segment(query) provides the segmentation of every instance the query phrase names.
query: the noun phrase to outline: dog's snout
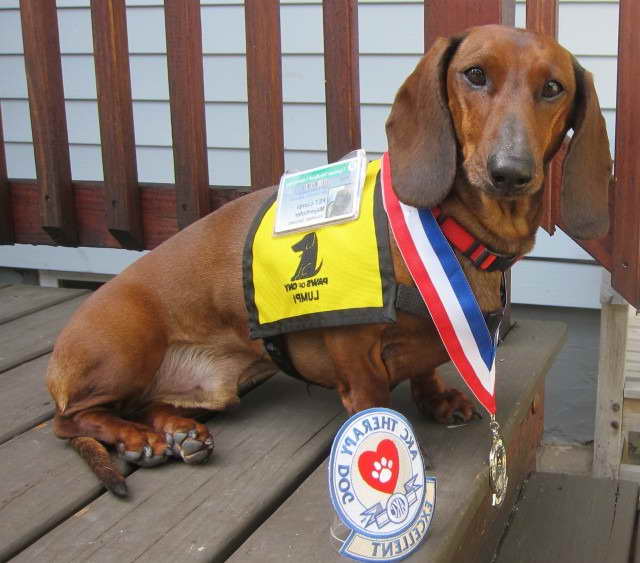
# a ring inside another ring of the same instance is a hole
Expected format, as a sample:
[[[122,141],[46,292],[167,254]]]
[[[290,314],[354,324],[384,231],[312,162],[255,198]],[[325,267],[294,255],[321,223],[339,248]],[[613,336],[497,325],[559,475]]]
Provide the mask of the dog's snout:
[[[531,157],[518,157],[498,153],[491,156],[488,160],[488,171],[495,188],[501,192],[516,192],[525,188],[531,182],[533,174],[533,163]]]

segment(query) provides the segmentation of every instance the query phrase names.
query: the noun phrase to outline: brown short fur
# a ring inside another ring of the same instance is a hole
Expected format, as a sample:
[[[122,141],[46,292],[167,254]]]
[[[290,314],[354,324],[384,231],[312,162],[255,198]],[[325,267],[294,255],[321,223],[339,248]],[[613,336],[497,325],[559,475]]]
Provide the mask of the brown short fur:
[[[277,372],[260,341],[250,341],[242,284],[242,248],[251,220],[274,187],[240,198],[190,226],[132,265],[89,297],[58,338],[48,370],[48,384],[57,406],[54,431],[62,438],[91,438],[74,443],[93,467],[102,466],[101,478],[117,494],[124,494],[122,479],[105,477],[103,443],[117,447],[124,457],[143,465],[154,465],[172,454],[192,462],[206,460],[213,445],[206,428],[188,417],[201,410],[218,410],[238,402],[238,388]],[[394,187],[401,201],[424,208],[438,204],[486,245],[503,254],[524,254],[532,248],[541,210],[543,180],[549,161],[570,129],[575,129],[565,164],[561,199],[564,223],[572,235],[584,238],[601,236],[608,231],[607,191],[612,170],[608,142],[592,79],[567,51],[548,37],[500,26],[474,28],[455,38],[438,39],[398,91],[387,126]],[[349,414],[374,406],[388,406],[390,388],[409,377],[418,408],[443,423],[455,416],[468,421],[474,416],[473,404],[457,391],[444,388],[434,369],[449,359],[430,320],[399,313],[397,323],[346,327],[293,333],[287,336],[287,349],[296,368],[308,381],[336,388]],[[514,189],[497,193],[487,163],[494,153],[514,150],[510,143],[530,157],[531,178]],[[464,256],[459,258],[483,312],[500,307],[500,272],[479,272]],[[413,283],[393,241],[391,245],[396,279],[403,284]],[[472,88],[464,73],[473,66],[482,68],[488,80],[485,88]],[[559,81],[564,90],[555,100],[542,99],[540,92],[549,80]]]

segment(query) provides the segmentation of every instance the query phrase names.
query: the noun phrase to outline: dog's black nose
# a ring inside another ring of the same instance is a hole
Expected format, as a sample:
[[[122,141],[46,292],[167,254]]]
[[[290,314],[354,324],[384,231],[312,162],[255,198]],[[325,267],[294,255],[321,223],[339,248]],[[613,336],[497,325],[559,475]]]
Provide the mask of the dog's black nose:
[[[491,156],[488,160],[488,171],[491,179],[496,189],[502,192],[516,192],[523,189],[532,180],[532,159],[527,157],[517,157],[498,153]]]

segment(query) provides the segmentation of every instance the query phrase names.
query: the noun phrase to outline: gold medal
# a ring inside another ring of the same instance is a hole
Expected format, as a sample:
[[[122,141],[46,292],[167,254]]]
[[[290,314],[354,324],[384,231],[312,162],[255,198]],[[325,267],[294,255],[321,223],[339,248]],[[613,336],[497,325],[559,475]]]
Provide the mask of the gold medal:
[[[505,498],[508,484],[507,465],[507,456],[500,430],[500,427],[496,420],[494,415],[491,415],[490,427],[492,438],[492,443],[489,455],[490,481],[490,487],[492,495],[492,506],[499,506]]]

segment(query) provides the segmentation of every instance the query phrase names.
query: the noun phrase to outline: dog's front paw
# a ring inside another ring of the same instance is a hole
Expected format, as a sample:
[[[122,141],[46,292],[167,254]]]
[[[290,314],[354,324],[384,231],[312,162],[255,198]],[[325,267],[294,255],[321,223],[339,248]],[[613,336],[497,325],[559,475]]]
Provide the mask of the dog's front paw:
[[[214,444],[213,439],[206,428],[204,427],[204,431],[194,428],[187,431],[183,431],[167,432],[165,436],[167,442],[174,456],[181,459],[187,463],[202,463],[208,460],[213,450]]]
[[[414,391],[413,395],[417,406],[421,413],[431,417],[437,422],[443,424],[459,424],[466,423],[476,418],[481,419],[482,415],[476,408],[474,404],[461,392],[456,389],[452,388],[442,391],[429,394],[425,394]]]
[[[168,452],[166,443],[160,434],[150,431],[142,431],[137,428],[132,427],[127,429],[126,435],[122,440],[117,443],[116,448],[120,457],[126,461],[142,467],[152,467],[164,463],[168,458]]]

